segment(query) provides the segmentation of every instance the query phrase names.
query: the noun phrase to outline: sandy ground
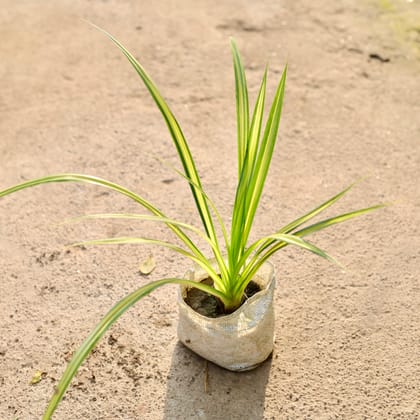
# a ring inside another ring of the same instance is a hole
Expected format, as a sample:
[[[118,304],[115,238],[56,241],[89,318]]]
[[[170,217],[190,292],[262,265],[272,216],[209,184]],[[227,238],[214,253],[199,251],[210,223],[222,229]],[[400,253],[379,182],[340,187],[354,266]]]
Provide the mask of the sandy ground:
[[[164,94],[184,129],[207,190],[228,220],[235,187],[236,153],[233,76],[228,37],[235,36],[246,64],[252,99],[255,95],[266,61],[271,62],[269,89],[271,93],[286,62],[290,65],[281,134],[253,236],[269,233],[361,177],[369,176],[331,213],[398,199],[397,205],[311,238],[345,264],[347,272],[309,255],[289,248],[271,259],[277,270],[275,351],[272,359],[255,371],[236,375],[209,364],[208,393],[204,389],[205,362],[177,343],[176,287],[157,290],[120,319],[82,368],[55,415],[57,419],[418,419],[420,410],[419,322],[420,174],[419,5],[417,1],[245,1],[99,1],[65,0],[52,2],[0,0],[0,189],[37,176],[65,172],[79,172],[102,176],[138,191],[175,218],[198,222],[186,183],[155,160],[156,155],[177,165],[176,154],[161,117],[128,63],[106,38],[84,22],[83,17],[109,30],[139,57]],[[39,419],[68,359],[95,324],[116,301],[150,279],[182,275],[190,263],[167,251],[147,247],[123,246],[66,250],[64,245],[81,239],[139,234],[171,239],[161,226],[120,221],[90,222],[63,226],[57,224],[71,216],[101,212],[128,212],[138,210],[128,199],[92,186],[50,185],[0,200],[0,419]],[[158,266],[147,279],[138,273],[139,263],[153,253]],[[43,372],[42,380],[31,386],[30,381],[37,371]]]

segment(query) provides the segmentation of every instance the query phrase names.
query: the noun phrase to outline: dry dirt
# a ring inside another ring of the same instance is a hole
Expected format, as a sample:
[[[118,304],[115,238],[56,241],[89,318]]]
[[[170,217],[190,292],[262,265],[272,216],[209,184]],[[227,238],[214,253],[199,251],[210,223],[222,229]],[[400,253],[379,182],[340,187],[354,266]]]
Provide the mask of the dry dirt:
[[[269,233],[361,177],[368,177],[328,214],[384,201],[398,201],[394,206],[311,238],[347,266],[346,272],[310,255],[289,248],[271,259],[277,270],[275,351],[272,359],[255,371],[237,374],[209,365],[207,394],[204,387],[206,363],[176,342],[176,287],[162,288],[123,315],[81,369],[57,411],[56,419],[419,419],[419,343],[420,175],[419,2],[415,1],[224,1],[73,1],[0,0],[0,189],[37,176],[65,172],[81,172],[105,177],[141,193],[173,217],[196,223],[197,217],[186,183],[154,158],[159,157],[177,165],[176,153],[158,111],[128,63],[107,39],[82,19],[87,19],[109,30],[140,58],[174,110],[188,138],[207,191],[228,220],[235,187],[236,153],[233,76],[228,38],[234,36],[245,60],[252,99],[255,95],[266,61],[271,65],[269,88],[272,92],[285,62],[290,66],[281,133],[253,235]],[[97,187],[59,184],[35,188],[0,200],[0,420],[39,419],[70,355],[113,303],[150,279],[182,275],[190,264],[176,255],[155,248],[128,246],[68,248],[64,245],[83,239],[141,234],[171,239],[163,227],[142,222],[107,221],[60,225],[67,217],[100,212],[130,212],[138,209],[130,200]],[[147,278],[138,274],[139,263],[153,253],[158,266]],[[43,372],[39,383],[29,384],[36,371]]]

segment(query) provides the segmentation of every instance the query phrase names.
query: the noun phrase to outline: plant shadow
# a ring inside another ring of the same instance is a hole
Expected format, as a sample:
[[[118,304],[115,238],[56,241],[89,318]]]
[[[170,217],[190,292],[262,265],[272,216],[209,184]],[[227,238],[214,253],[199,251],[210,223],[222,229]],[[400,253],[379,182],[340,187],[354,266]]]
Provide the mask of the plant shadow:
[[[163,420],[186,419],[197,419],[214,420],[227,419],[231,420],[249,418],[259,420],[264,418],[264,404],[266,387],[269,377],[271,365],[271,357],[256,369],[245,372],[231,372],[206,361],[195,354],[178,342],[174,350],[170,371],[168,375],[164,413]]]

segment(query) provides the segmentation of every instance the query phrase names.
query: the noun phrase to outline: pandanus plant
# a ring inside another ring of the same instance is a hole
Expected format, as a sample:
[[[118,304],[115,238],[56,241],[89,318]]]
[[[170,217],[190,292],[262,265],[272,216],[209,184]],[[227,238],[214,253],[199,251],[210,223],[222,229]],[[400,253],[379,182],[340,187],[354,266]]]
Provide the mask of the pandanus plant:
[[[21,183],[0,192],[0,197],[31,187],[43,184],[63,182],[87,183],[102,186],[128,197],[147,210],[148,214],[100,214],[81,217],[86,218],[114,218],[133,219],[163,223],[176,235],[182,245],[147,237],[120,237],[86,241],[82,244],[150,244],[168,248],[188,258],[205,270],[213,284],[198,283],[181,278],[166,278],[150,282],[123,298],[108,312],[75,353],[57,386],[44,415],[44,419],[50,418],[78,369],[100,338],[123,313],[139,300],[161,286],[169,284],[179,284],[199,289],[215,297],[222,303],[225,313],[231,313],[240,306],[244,298],[244,291],[263,263],[278,251],[289,245],[297,246],[329,260],[335,261],[329,254],[304,238],[310,234],[386,206],[382,204],[349,212],[308,225],[309,221],[334,204],[352,188],[353,184],[312,210],[269,235],[250,243],[249,237],[270,165],[278,133],[285,89],[287,66],[283,71],[264,126],[263,122],[266,95],[267,69],[266,67],[252,114],[249,105],[247,84],[243,65],[235,41],[231,40],[235,78],[238,156],[238,179],[231,220],[230,233],[214,203],[205,192],[188,145],[180,126],[155,84],[142,66],[126,48],[110,34],[98,28],[107,35],[126,57],[143,82],[163,116],[183,167],[183,171],[177,171],[189,184],[203,228],[172,219],[142,196],[113,182],[90,175],[68,173],[48,176]],[[208,256],[194,242],[194,237],[203,239],[208,245],[212,255]]]

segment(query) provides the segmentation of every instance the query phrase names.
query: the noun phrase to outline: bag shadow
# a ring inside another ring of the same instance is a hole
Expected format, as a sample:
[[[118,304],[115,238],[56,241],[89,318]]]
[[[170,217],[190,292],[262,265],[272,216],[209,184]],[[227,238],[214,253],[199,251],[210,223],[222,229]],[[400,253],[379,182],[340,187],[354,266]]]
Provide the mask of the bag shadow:
[[[260,420],[264,419],[264,408],[265,392],[271,368],[271,357],[254,370],[243,372],[231,372],[203,359],[178,342],[175,347],[167,380],[167,387],[163,420],[184,419],[197,419],[214,420],[227,419],[231,420],[249,418]]]

